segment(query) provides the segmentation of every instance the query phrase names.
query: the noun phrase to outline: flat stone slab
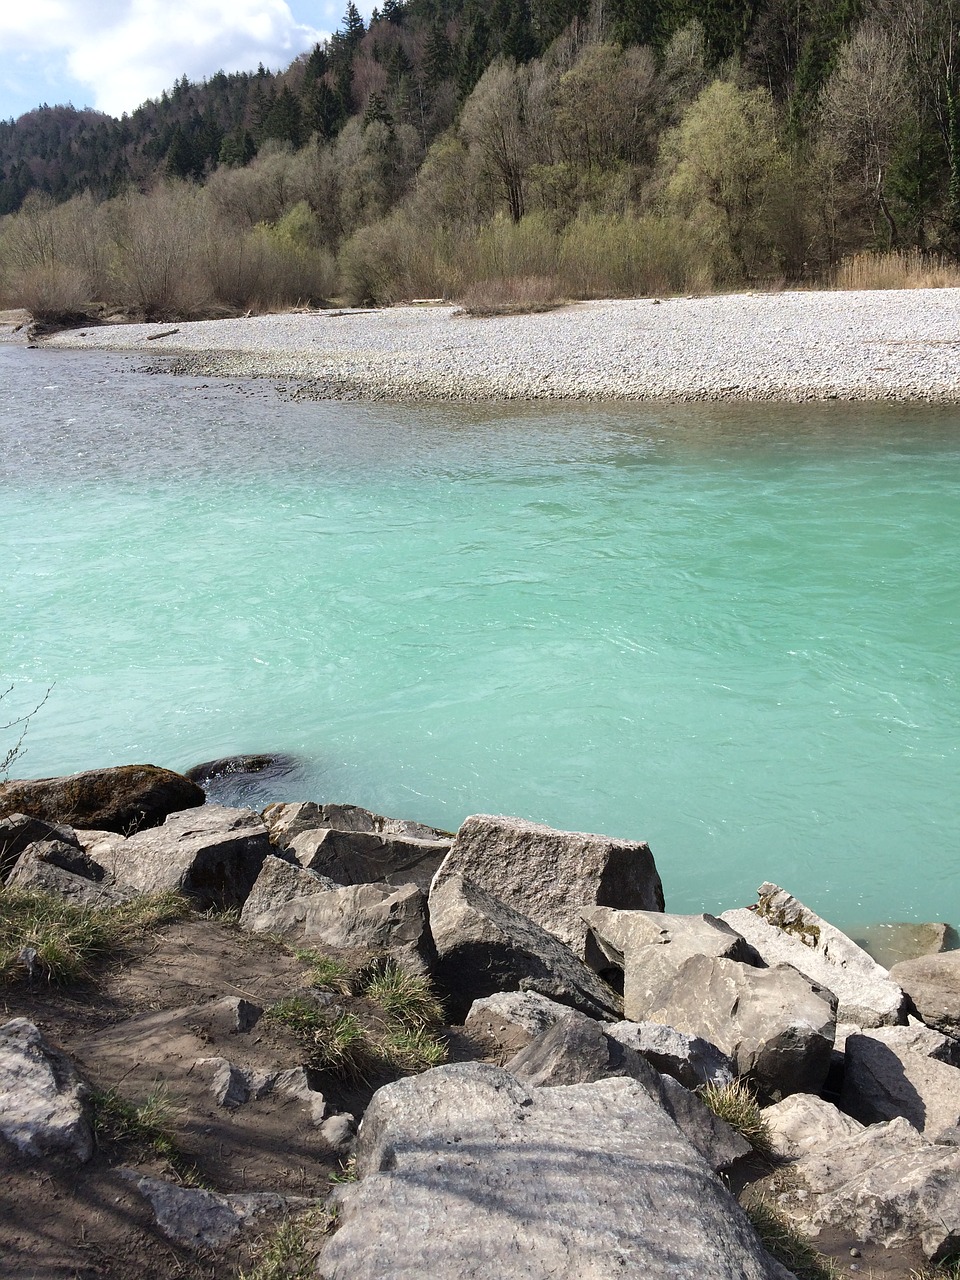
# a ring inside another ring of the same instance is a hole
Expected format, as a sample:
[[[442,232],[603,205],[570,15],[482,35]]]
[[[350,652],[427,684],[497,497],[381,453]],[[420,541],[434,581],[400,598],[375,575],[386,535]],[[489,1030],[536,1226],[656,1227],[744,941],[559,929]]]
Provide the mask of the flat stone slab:
[[[905,1003],[903,991],[870,955],[844,934],[779,887],[766,882],[760,888],[758,905],[753,909],[737,909],[722,913],[721,919],[746,938],[767,965],[790,964],[815,984],[831,990],[838,998],[837,1020],[868,1028],[905,1022]]]
[[[475,814],[463,821],[450,852],[437,873],[436,884],[455,874],[483,889],[564,942],[582,959],[587,955],[588,928],[580,913],[583,908],[600,905],[631,909],[663,910],[664,902],[660,878],[648,844],[577,832],[563,831],[515,818]]]
[[[150,1205],[160,1229],[167,1238],[182,1246],[198,1252],[221,1249],[239,1234],[248,1223],[265,1214],[281,1212],[314,1203],[304,1198],[283,1196],[273,1193],[219,1194],[203,1189],[181,1186],[156,1178],[139,1174],[135,1169],[120,1169],[120,1174],[131,1183]]]
[[[592,1084],[530,1090],[505,1071],[473,1062],[438,1069],[378,1090],[363,1120],[356,1149],[359,1184],[345,1186],[339,1196],[339,1227],[323,1249],[317,1270],[327,1280],[377,1280],[405,1276],[445,1280],[601,1280],[614,1276],[651,1280],[788,1280],[788,1273],[766,1253],[742,1211],[662,1109],[636,1080],[608,1079]]]

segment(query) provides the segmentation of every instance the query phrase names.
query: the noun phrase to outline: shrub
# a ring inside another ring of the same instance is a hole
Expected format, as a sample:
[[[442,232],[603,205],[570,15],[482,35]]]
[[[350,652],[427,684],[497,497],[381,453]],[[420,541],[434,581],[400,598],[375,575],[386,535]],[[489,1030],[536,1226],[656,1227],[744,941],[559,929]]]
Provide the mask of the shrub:
[[[834,287],[843,290],[862,290],[960,287],[960,265],[940,255],[923,253],[917,247],[907,251],[879,253],[869,252],[856,254],[842,260],[834,275]]]

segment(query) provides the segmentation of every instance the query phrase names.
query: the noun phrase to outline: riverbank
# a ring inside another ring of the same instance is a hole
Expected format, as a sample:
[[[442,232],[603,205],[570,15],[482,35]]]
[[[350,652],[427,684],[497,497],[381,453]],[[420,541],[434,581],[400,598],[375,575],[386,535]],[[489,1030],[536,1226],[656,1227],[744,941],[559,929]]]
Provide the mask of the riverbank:
[[[954,402],[960,400],[960,289],[931,289],[860,292],[794,292],[576,303],[544,314],[470,318],[449,305],[407,305],[388,309],[321,311],[212,321],[100,326],[57,334],[41,344],[56,349],[130,351],[164,359],[157,366],[187,375],[295,379],[297,397],[464,401],[479,400],[769,401],[796,402],[828,400]]]

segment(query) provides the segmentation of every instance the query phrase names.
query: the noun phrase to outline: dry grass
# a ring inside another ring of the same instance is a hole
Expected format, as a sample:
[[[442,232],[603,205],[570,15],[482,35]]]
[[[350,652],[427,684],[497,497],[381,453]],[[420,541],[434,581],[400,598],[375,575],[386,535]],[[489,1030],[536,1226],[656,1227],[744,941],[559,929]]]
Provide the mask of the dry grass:
[[[942,255],[926,254],[915,248],[907,251],[880,253],[860,253],[844,259],[834,273],[834,287],[841,290],[873,290],[960,287],[960,265]]]
[[[726,1085],[708,1084],[701,1091],[702,1100],[711,1111],[747,1140],[758,1154],[768,1158],[774,1153],[769,1126],[750,1086],[740,1078]]]
[[[553,276],[513,276],[490,278],[471,285],[464,293],[461,299],[461,313],[473,317],[485,317],[546,312],[564,305],[563,291],[559,280]]]
[[[767,1199],[760,1197],[743,1206],[764,1246],[770,1254],[800,1280],[841,1280],[842,1273],[832,1261],[819,1254],[788,1217]]]

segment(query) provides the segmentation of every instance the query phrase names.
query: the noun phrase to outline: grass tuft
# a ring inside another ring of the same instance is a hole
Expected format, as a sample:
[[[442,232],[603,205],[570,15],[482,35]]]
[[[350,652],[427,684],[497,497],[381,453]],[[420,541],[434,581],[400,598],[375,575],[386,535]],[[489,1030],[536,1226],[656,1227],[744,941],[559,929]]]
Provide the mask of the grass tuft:
[[[741,1078],[724,1085],[710,1083],[703,1087],[700,1096],[705,1104],[719,1119],[723,1120],[748,1141],[759,1155],[769,1158],[773,1156],[774,1152],[769,1125],[750,1086]]]
[[[379,1044],[380,1052],[393,1071],[399,1074],[415,1074],[440,1065],[446,1061],[447,1053],[446,1045],[435,1035],[422,1026],[414,1029],[396,1028],[385,1033]]]
[[[173,894],[145,895],[116,906],[102,907],[72,903],[57,894],[39,890],[6,887],[0,891],[0,986],[10,984],[18,979],[39,974],[52,983],[62,984],[86,979],[97,962],[121,951],[138,935],[149,929],[182,917],[189,909],[185,900]]]
[[[175,1127],[178,1111],[171,1099],[165,1085],[157,1085],[139,1104],[124,1098],[115,1087],[94,1094],[92,1098],[96,1136],[115,1142],[130,1142],[147,1149],[157,1156],[173,1161],[180,1160]]]
[[[553,276],[530,275],[490,278],[477,282],[468,288],[461,298],[461,313],[473,317],[487,317],[539,313],[554,310],[564,305],[559,281]]]
[[[954,1257],[910,1272],[909,1280],[960,1280],[960,1257]]]
[[[252,1268],[238,1271],[237,1280],[309,1280],[316,1275],[317,1238],[330,1230],[335,1220],[334,1215],[322,1209],[294,1218],[286,1218],[271,1235],[261,1237],[254,1247]]]
[[[353,987],[348,967],[344,962],[335,957],[323,954],[311,949],[294,949],[294,956],[309,967],[308,981],[312,987],[345,995],[352,994]]]
[[[357,985],[359,993],[376,1002],[388,1017],[409,1028],[424,1028],[440,1026],[443,1022],[444,1010],[426,977],[409,973],[393,961],[387,959],[378,961],[360,975]]]
[[[842,1273],[833,1262],[818,1253],[787,1216],[766,1198],[759,1197],[743,1207],[767,1251],[799,1280],[841,1280]]]

